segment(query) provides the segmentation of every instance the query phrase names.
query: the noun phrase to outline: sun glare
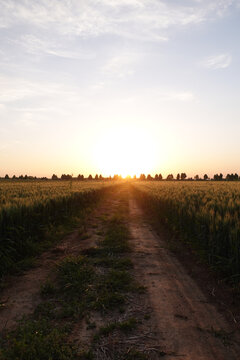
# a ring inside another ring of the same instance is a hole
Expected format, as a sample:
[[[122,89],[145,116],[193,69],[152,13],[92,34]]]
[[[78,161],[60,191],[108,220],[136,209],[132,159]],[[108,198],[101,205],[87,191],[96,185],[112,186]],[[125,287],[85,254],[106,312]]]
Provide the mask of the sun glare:
[[[138,176],[142,173],[152,173],[155,162],[155,148],[153,139],[142,130],[125,128],[112,129],[103,135],[101,137],[97,143],[94,152],[94,156],[96,163],[98,169],[106,175],[112,175],[117,174],[123,177],[138,175]]]

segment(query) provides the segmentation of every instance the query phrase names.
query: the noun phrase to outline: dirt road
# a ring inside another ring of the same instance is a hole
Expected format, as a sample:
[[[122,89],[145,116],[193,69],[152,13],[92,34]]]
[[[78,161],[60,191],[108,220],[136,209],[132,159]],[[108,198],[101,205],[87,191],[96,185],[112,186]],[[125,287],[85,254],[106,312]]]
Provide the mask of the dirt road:
[[[188,275],[183,267],[167,248],[165,241],[158,236],[144,220],[144,215],[134,199],[132,197],[129,202],[130,210],[130,227],[134,249],[134,254],[133,259],[137,278],[147,287],[149,296],[149,302],[153,309],[153,314],[159,333],[159,343],[166,354],[166,359],[172,359],[176,358],[184,360],[225,360],[240,359],[240,346],[237,338],[237,334],[233,334],[229,324],[225,320],[207,300],[197,285]]]

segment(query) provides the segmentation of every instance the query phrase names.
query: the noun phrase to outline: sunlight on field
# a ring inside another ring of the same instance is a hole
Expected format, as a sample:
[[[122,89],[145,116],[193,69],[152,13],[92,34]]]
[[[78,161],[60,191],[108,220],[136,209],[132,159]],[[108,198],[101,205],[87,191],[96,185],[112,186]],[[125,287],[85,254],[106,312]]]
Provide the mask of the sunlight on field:
[[[144,130],[124,128],[120,128],[116,129],[112,129],[102,136],[101,137],[94,150],[94,157],[98,167],[101,168],[104,174],[109,175],[119,174],[123,177],[129,176],[133,177],[135,175],[139,176],[143,172],[148,173],[152,172],[156,163],[156,158],[155,143],[149,134],[144,133]]]
[[[84,192],[88,192],[93,190],[97,190],[103,187],[106,187],[114,183],[110,181],[79,181],[40,181],[10,181],[0,181],[0,216],[2,208],[8,209],[10,212],[13,205],[14,207],[25,206],[29,206],[40,202],[42,203],[52,199],[70,196],[72,194]]]

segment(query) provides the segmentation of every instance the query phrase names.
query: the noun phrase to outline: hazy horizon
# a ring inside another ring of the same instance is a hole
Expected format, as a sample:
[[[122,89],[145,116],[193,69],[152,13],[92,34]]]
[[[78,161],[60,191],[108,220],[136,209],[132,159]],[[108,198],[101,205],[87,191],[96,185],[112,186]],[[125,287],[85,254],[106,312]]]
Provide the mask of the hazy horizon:
[[[240,173],[239,156],[240,113],[239,98],[240,89],[239,74],[239,32],[240,0],[185,0],[181,2],[161,0],[116,0],[60,1],[0,0],[0,176],[24,174],[49,177],[55,172],[59,177],[62,173],[93,175],[101,173],[106,176],[118,173],[124,175],[161,173],[165,176],[170,173],[186,172],[188,176],[221,173]]]

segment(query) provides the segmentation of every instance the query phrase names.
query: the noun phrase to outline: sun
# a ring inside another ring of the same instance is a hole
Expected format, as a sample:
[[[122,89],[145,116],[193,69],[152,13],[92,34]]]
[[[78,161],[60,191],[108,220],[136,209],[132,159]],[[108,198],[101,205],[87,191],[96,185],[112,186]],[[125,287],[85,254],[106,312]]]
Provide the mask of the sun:
[[[104,135],[102,135],[99,139],[94,150],[94,156],[97,167],[103,174],[112,176],[115,174],[121,175],[123,177],[129,176],[133,177],[135,175],[139,176],[142,173],[152,173],[155,163],[155,155],[156,153],[153,138],[142,129],[125,127],[109,129]]]

